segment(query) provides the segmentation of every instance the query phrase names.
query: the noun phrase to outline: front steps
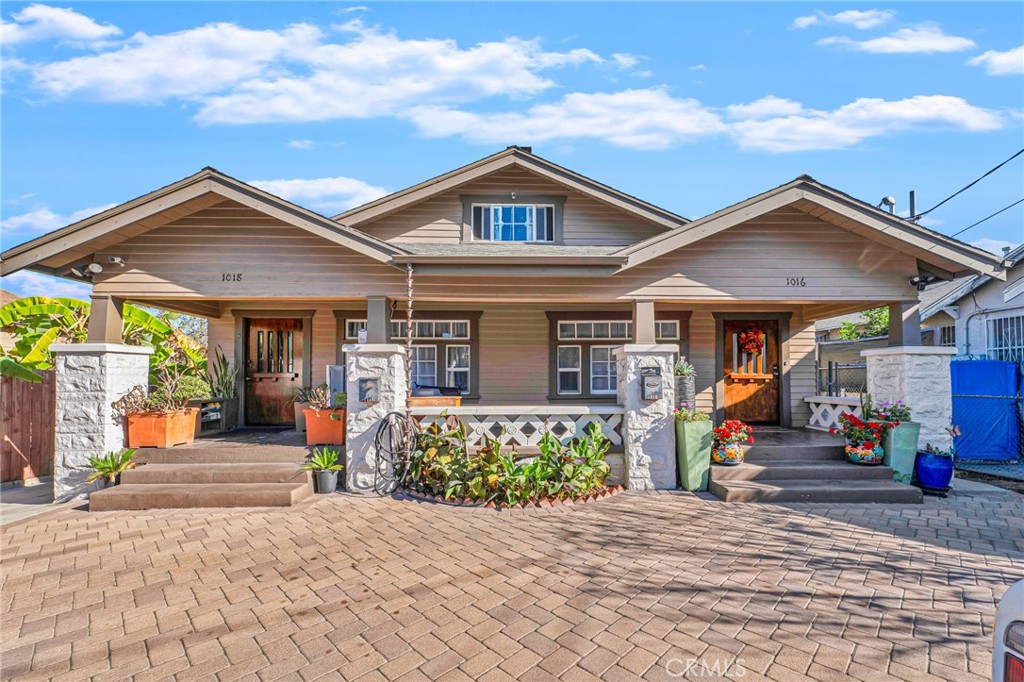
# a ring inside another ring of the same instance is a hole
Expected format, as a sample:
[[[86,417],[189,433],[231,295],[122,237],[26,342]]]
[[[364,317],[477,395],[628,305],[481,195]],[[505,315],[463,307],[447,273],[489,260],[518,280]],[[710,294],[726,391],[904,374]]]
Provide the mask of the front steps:
[[[919,488],[894,482],[892,469],[888,467],[855,465],[846,461],[842,441],[826,433],[807,430],[755,432],[756,443],[748,448],[744,464],[732,466],[712,465],[709,476],[709,491],[727,502],[812,503],[922,503],[924,498]]]
[[[136,454],[137,467],[122,473],[120,485],[91,493],[89,497],[89,511],[201,508],[257,507],[284,507],[293,505],[311,495],[313,490],[311,473],[301,468],[306,455],[305,447],[276,445],[220,444],[205,446],[200,441],[190,446],[166,449],[139,449]]]

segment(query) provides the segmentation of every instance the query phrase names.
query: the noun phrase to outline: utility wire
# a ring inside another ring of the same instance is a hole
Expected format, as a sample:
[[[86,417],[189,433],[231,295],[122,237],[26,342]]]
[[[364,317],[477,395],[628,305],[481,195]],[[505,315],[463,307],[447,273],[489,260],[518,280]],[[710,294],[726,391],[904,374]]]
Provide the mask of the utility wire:
[[[924,216],[938,208],[965,191],[969,189],[986,177],[992,174],[1011,161],[1024,153],[1024,147],[1010,157],[985,173],[970,183],[929,209],[909,218],[909,220],[914,221]]]
[[[956,237],[970,229],[985,222],[990,219],[1024,202],[1024,197],[1011,204],[974,223],[949,236]]]

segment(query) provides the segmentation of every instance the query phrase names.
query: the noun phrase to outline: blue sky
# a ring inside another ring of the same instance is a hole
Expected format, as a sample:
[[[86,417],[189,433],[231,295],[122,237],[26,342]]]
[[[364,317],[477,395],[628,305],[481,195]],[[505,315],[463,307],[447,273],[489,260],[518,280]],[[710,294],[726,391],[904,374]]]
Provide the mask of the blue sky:
[[[906,212],[908,190],[917,189],[919,211],[928,208],[1024,146],[1024,3],[651,3],[416,4],[75,2],[3,4],[2,193],[3,249],[211,166],[329,215],[515,144],[532,145],[539,155],[688,217],[698,217],[805,173],[873,204],[887,194]],[[951,234],[1024,196],[1024,156],[925,218],[928,227]],[[960,237],[989,249],[1024,241],[1024,205],[1017,206]],[[20,272],[3,280],[3,288],[22,293],[83,293],[83,286]]]

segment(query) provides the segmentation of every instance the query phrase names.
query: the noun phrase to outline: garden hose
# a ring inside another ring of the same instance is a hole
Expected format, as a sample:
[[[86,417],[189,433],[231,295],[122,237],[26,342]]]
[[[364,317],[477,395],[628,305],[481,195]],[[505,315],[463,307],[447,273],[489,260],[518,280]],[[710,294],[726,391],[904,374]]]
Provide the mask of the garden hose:
[[[383,418],[375,436],[375,457],[374,489],[377,494],[382,496],[391,494],[399,487],[407,473],[406,462],[411,451],[412,439],[407,417],[405,413],[396,411],[388,414]]]

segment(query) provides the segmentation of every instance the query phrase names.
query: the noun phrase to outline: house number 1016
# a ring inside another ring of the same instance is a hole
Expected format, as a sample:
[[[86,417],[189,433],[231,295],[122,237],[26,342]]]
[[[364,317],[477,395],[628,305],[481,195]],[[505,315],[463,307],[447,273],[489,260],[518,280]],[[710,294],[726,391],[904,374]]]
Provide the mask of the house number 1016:
[[[789,277],[786,281],[786,285],[790,287],[806,287],[806,282],[804,277]]]
[[[242,282],[242,273],[222,273],[222,282]]]

